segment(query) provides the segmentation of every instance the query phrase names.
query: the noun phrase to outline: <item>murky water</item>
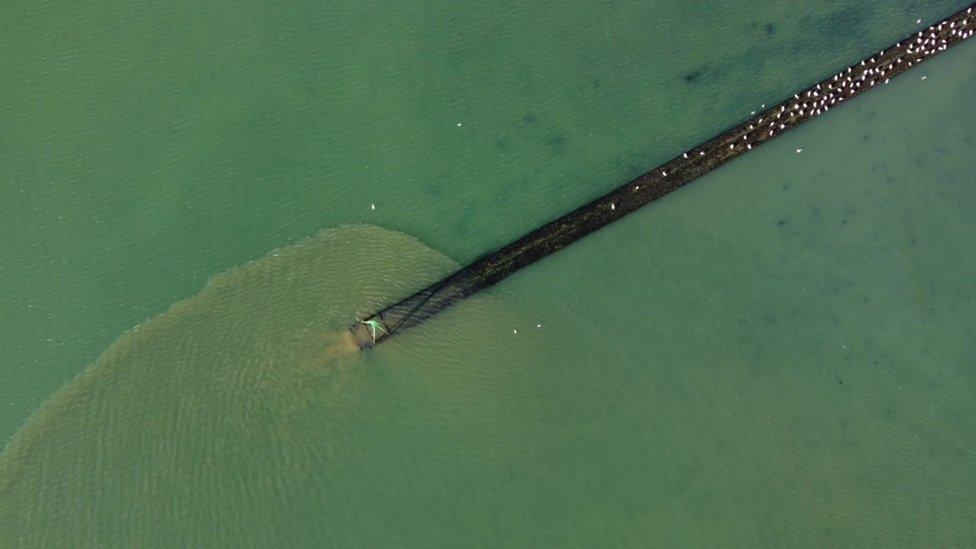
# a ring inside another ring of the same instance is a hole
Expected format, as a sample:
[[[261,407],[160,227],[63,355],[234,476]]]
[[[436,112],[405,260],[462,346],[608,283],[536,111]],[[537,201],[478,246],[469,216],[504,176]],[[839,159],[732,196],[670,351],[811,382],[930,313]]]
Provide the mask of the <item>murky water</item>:
[[[738,13],[674,2],[628,6],[365,6],[361,3],[285,10],[227,5],[150,7],[12,5],[3,20],[4,68],[0,174],[0,435],[15,437],[0,459],[1,545],[85,540],[93,544],[317,544],[451,545],[840,544],[968,545],[974,543],[973,353],[976,192],[973,188],[976,48],[968,43],[519,274],[497,288],[362,357],[330,355],[331,334],[353,316],[435,278],[455,265],[488,251],[772,102],[961,5],[950,3],[754,3]],[[416,236],[367,227],[319,230],[360,221]]]
[[[212,279],[203,291],[127,332],[76,379],[49,399],[0,457],[0,546],[66,546],[81,540],[90,545],[287,545],[341,541],[345,544],[391,541],[402,535],[419,536],[430,524],[411,520],[390,531],[369,526],[382,517],[444,513],[429,500],[445,490],[477,490],[504,476],[504,470],[530,458],[539,423],[527,425],[515,411],[525,405],[524,371],[533,363],[552,363],[550,346],[539,340],[513,342],[492,328],[517,321],[491,296],[478,297],[464,310],[464,321],[441,328],[434,338],[392,355],[363,357],[352,341],[340,341],[350,321],[364,310],[436,280],[457,265],[407,236],[365,225],[330,230]],[[466,336],[478,330],[477,343]]]

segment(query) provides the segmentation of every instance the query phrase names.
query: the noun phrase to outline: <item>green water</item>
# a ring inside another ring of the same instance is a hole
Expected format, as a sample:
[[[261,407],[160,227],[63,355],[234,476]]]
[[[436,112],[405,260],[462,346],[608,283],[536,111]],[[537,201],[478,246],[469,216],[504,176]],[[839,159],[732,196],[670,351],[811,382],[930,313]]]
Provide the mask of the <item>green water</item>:
[[[313,267],[362,243],[351,236],[308,257],[285,251],[302,276],[262,279],[257,304],[296,304],[281,316],[244,322],[236,300],[213,308],[200,323],[140,337],[125,331],[199,291],[209,277],[330,227],[357,221],[400,230],[462,263],[511,239],[812,81],[959,7],[960,3],[751,3],[751,11],[672,2],[643,5],[484,6],[480,4],[304,6],[287,10],[254,5],[10,4],[0,25],[1,60],[0,160],[0,436],[10,438],[43,401],[111,346],[140,351],[79,379],[53,399],[4,456],[7,486],[0,514],[17,525],[0,544],[89,537],[104,542],[268,543],[561,545],[644,544],[973,545],[976,484],[973,453],[974,201],[974,46],[968,43],[516,276],[485,296],[390,342],[363,360],[324,360],[305,322],[341,325],[340,315],[434,275],[439,255],[390,235],[376,237],[377,256],[335,263],[316,280]],[[186,473],[154,454],[154,433],[166,434],[155,444],[191,464],[226,458]],[[273,393],[244,375],[260,367],[276,373]],[[300,307],[308,295],[343,297],[335,308]],[[230,383],[194,361],[242,370]],[[249,347],[229,336],[236,328],[268,344]],[[237,395],[261,411],[257,418],[240,411]],[[44,529],[23,518],[29,509],[48,521]],[[142,500],[152,516],[121,506]],[[197,348],[179,334],[198,334]]]

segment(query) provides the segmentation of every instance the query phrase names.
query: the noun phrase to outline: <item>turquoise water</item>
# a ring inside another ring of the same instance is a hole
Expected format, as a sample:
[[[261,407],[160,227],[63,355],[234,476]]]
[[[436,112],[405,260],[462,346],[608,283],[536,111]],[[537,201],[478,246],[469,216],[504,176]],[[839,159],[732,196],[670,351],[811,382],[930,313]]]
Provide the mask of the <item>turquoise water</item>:
[[[360,466],[322,470],[304,497],[315,504],[291,519],[296,542],[545,544],[932,545],[975,543],[972,397],[973,239],[973,45],[968,43],[516,276],[486,296],[508,312],[469,318],[482,302],[466,304],[364,359],[370,382],[357,388],[357,408],[335,439],[287,447],[303,451],[325,444]],[[0,368],[0,433],[8,439],[54,390],[72,378],[129,328],[199,290],[210,276],[325,228],[356,221],[404,231],[462,263],[488,251],[824,75],[959,7],[954,3],[756,3],[738,13],[671,2],[646,6],[604,5],[535,7],[450,4],[420,7],[351,4],[286,10],[228,5],[149,7],[12,5],[3,23],[4,79],[0,253],[0,343],[8,358]],[[331,507],[317,497],[325,486],[344,496]],[[500,354],[513,337],[522,355]]]

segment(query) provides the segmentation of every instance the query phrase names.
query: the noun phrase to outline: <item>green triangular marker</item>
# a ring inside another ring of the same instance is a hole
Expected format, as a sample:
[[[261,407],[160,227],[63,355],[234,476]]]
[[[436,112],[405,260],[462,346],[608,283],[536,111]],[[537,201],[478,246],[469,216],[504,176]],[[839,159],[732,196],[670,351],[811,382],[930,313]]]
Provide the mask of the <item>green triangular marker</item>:
[[[368,320],[361,320],[360,322],[366,325],[370,329],[373,343],[376,343],[376,334],[378,329],[385,334],[389,334],[383,326],[381,322],[374,319]]]

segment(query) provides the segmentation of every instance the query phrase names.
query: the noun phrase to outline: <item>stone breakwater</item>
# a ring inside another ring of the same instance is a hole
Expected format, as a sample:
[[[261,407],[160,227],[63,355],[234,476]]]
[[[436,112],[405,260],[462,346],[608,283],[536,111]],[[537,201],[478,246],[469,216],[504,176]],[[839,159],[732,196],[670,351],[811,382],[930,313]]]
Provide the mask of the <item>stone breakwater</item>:
[[[498,282],[519,269],[563,248],[586,235],[636,210],[758,146],[866,91],[889,82],[891,78],[969,38],[976,32],[976,3],[904,39],[751,117],[744,122],[691,149],[603,196],[531,232],[514,242],[479,259],[448,277],[364,319],[353,324],[349,329],[360,348],[365,349],[403,329],[420,323],[456,302]]]

